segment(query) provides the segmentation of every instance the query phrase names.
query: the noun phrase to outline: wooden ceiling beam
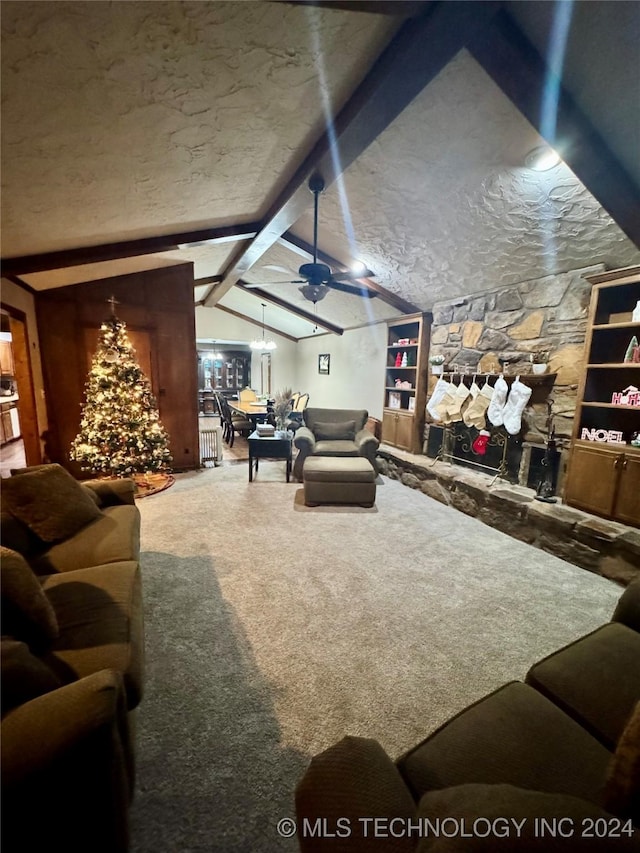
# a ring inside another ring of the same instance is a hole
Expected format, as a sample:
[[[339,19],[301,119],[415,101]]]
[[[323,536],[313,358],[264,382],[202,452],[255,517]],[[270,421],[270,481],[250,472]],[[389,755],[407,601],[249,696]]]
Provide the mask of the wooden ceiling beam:
[[[224,280],[207,298],[207,304],[215,304],[262,256],[311,204],[312,196],[307,185],[310,174],[321,172],[327,188],[353,162],[472,38],[489,23],[501,6],[500,0],[478,0],[472,3],[461,0],[447,0],[426,5],[421,14],[405,21],[330,126],[321,136],[269,210],[261,230],[248,246],[236,253],[224,273]]]
[[[39,272],[119,259],[174,250],[185,244],[200,243],[205,242],[213,244],[250,240],[260,231],[260,223],[253,223],[204,229],[167,235],[50,252],[36,255],[7,258],[2,259],[2,275],[14,274],[18,275]]]
[[[505,11],[501,11],[467,46],[470,53],[520,111],[552,147],[556,149],[564,161],[631,240],[640,247],[640,189],[608,147],[604,139],[587,118],[535,48]],[[543,97],[552,84],[558,84],[557,108],[554,138],[545,137]]]
[[[383,301],[402,313],[411,314],[418,312],[422,309],[383,287],[373,280],[366,277],[353,282],[356,284],[361,283],[367,288],[372,291]],[[313,246],[290,232],[286,232],[278,241],[284,246],[292,251],[302,252],[306,256],[313,259]],[[333,270],[338,269],[345,270],[345,265],[318,249],[318,259],[329,266]]]
[[[198,279],[194,279],[194,287],[207,285],[208,284],[217,284],[221,282],[223,277],[219,275],[210,276],[202,277]]]
[[[434,0],[275,0],[290,5],[296,5],[311,6],[336,10],[351,11],[402,17],[410,17],[420,13],[429,2]]]
[[[343,335],[344,329],[333,324],[319,317],[312,313],[297,307],[277,296],[259,288],[248,288],[246,282],[239,280],[235,286],[265,301],[275,305],[313,324],[323,328],[339,336]]]
[[[271,333],[297,343],[299,339],[280,330],[256,320],[249,316],[235,310],[222,305],[216,305],[217,309],[257,326],[261,329],[263,328]]]

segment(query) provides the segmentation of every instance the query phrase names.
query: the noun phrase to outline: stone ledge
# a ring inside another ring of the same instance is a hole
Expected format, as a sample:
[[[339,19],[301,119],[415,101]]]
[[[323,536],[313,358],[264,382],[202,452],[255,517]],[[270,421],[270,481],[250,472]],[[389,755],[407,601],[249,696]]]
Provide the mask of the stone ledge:
[[[640,576],[640,530],[594,516],[559,502],[554,504],[535,501],[535,490],[504,482],[463,467],[434,460],[422,455],[415,455],[387,445],[380,445],[377,460],[379,472],[427,495],[505,533],[583,568],[623,584]]]

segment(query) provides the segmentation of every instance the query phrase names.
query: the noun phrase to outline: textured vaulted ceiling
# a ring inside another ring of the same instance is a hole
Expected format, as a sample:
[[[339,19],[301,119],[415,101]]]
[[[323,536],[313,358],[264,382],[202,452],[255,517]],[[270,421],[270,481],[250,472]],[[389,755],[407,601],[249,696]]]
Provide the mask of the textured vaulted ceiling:
[[[2,3],[2,259],[23,259],[18,278],[37,291],[186,260],[194,262],[195,299],[257,320],[262,297],[243,286],[298,278],[297,269],[308,257],[290,241],[312,243],[312,195],[307,192],[294,218],[271,235],[250,267],[233,275],[237,260],[272,216],[276,217],[307,177],[298,175],[318,140],[403,25],[403,16],[270,2],[7,2]],[[369,299],[333,291],[316,306],[318,317],[343,329],[396,316],[405,302],[427,311],[438,300],[491,289],[549,273],[602,262],[614,267],[640,262],[640,250],[627,235],[630,213],[621,226],[602,206],[597,164],[584,169],[580,180],[565,163],[543,174],[523,168],[525,154],[544,140],[468,49],[462,49],[349,161],[341,165],[341,141],[332,168],[338,177],[320,198],[319,249],[341,264],[363,259],[387,293]],[[640,183],[640,60],[640,3],[590,2],[516,2],[502,7],[546,58],[555,12],[566,13],[565,87],[600,133],[637,194]],[[91,255],[92,247],[218,228],[232,229],[222,242],[128,255]],[[293,283],[264,286],[279,304],[269,306],[269,324],[297,338],[313,333],[310,318],[288,313],[285,306],[315,314]],[[84,263],[66,257],[28,266],[31,256],[85,247]]]

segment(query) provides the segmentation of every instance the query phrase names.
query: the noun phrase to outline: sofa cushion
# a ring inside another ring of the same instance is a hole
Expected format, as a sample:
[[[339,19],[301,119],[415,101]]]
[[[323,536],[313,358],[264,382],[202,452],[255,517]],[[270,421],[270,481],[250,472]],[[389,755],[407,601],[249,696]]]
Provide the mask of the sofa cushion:
[[[310,765],[296,789],[295,798],[301,849],[308,853],[330,849],[333,853],[346,853],[355,849],[369,849],[363,834],[364,826],[360,818],[411,819],[415,812],[415,804],[391,759],[376,740],[366,738],[348,736],[312,759]],[[386,839],[376,838],[374,850],[378,853],[402,853],[414,850],[415,844],[408,836]],[[305,826],[316,827],[318,819],[325,821],[329,827],[339,827],[338,820],[347,821],[351,833],[342,837],[332,837],[329,845],[326,838],[305,831]]]
[[[347,420],[345,421],[328,423],[322,422],[317,422],[313,431],[317,441],[331,441],[335,440],[348,441],[355,441],[356,425],[355,420]]]
[[[399,769],[416,799],[429,790],[449,787],[467,783],[510,784],[527,789],[568,794],[599,803],[611,753],[577,723],[546,698],[531,687],[519,682],[511,682],[468,707],[438,729],[424,741],[398,760]]]
[[[30,563],[38,574],[50,574],[56,572],[65,572],[97,565],[139,559],[140,543],[140,514],[137,506],[122,505],[104,508],[99,518],[82,529],[69,539],[54,545],[46,552],[32,559]]]
[[[638,840],[619,832],[619,838],[610,837],[621,828],[612,815],[598,806],[574,796],[522,789],[508,784],[464,784],[425,794],[420,801],[414,822],[429,820],[429,824],[423,824],[422,838],[417,847],[417,853],[490,853],[497,851],[524,853],[570,853],[574,851],[638,851]],[[601,831],[610,827],[606,840],[593,830],[596,820]]]
[[[144,634],[140,570],[136,561],[113,563],[45,577],[42,581],[42,587],[55,611],[60,629],[58,637],[44,659],[65,683],[104,669],[111,669],[122,672],[129,708],[135,707],[141,699],[143,679]]]
[[[359,456],[359,451],[358,447],[354,441],[344,440],[323,440],[317,442],[314,447],[312,455],[319,456],[331,456],[335,457],[344,456]]]
[[[640,633],[640,576],[631,582],[626,588],[619,600],[612,616],[612,621],[622,623]]]
[[[534,665],[526,675],[526,682],[551,700],[613,752],[635,704],[640,698],[640,634],[622,624],[609,623],[551,654]]]
[[[92,521],[100,517],[101,511],[79,483],[61,465],[53,464],[36,467],[6,479],[3,484],[7,509],[44,541],[50,543],[63,540],[73,535]]]
[[[622,818],[630,818],[640,827],[640,702],[638,702],[625,727],[620,738],[610,765],[604,790],[603,801],[604,806],[614,814]]]
[[[47,665],[39,658],[32,654],[29,648],[26,644],[11,637],[2,636],[0,655],[1,665],[1,688],[0,697],[3,716],[12,709],[36,697],[49,692],[61,686],[61,681]]]
[[[322,423],[326,424],[354,420],[356,433],[363,429],[366,423],[368,416],[368,411],[364,409],[352,409],[308,407],[302,412],[305,425],[315,434],[317,424]]]
[[[54,610],[43,591],[37,577],[21,555],[0,545],[0,560],[2,627],[3,633],[8,634],[37,648],[45,647],[58,636],[58,624]]]

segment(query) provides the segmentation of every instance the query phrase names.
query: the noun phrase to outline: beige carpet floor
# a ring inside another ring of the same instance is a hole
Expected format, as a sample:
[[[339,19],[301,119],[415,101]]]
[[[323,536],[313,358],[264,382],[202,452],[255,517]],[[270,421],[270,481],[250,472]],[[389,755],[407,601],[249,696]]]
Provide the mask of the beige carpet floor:
[[[279,839],[275,827],[279,818],[292,815],[294,789],[311,756],[349,733],[377,738],[394,758],[458,710],[509,679],[522,679],[534,661],[609,619],[621,590],[615,584],[502,534],[395,481],[380,477],[375,508],[303,507],[301,484],[285,484],[283,462],[264,462],[254,484],[247,483],[247,465],[235,464],[178,476],[172,488],[141,501],[147,657],[146,693],[138,713],[138,786],[132,814],[134,853],[201,853],[296,850],[296,841]]]

